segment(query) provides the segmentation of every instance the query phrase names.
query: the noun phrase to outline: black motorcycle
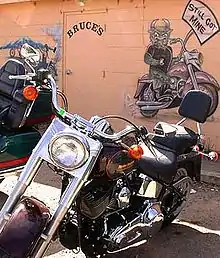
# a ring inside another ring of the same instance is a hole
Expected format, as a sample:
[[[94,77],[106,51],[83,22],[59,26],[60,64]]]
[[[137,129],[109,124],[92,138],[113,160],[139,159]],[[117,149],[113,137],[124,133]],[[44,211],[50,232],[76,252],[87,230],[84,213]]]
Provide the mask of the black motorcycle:
[[[0,182],[2,182],[5,177],[20,173],[28,160],[34,148],[40,139],[43,132],[45,130],[52,120],[54,115],[52,109],[52,94],[51,89],[45,87],[44,82],[39,82],[35,80],[31,81],[25,78],[20,80],[14,79],[10,79],[11,76],[28,74],[31,75],[35,74],[37,70],[42,68],[38,58],[33,51],[33,48],[27,44],[24,44],[20,53],[20,58],[9,58],[6,62],[0,69]],[[58,90],[59,95],[63,101],[65,108],[68,109],[68,103],[63,93]],[[27,48],[30,53],[27,55],[24,49]],[[47,67],[50,71],[50,62]]]
[[[47,86],[52,89],[52,101],[54,110],[57,116],[52,122],[35,148],[10,195],[0,212],[0,257],[21,258],[33,257],[38,258],[42,257],[52,241],[58,238],[63,246],[72,250],[82,249],[87,257],[102,257],[108,254],[112,254],[145,243],[165,226],[169,225],[180,213],[188,198],[192,181],[197,176],[201,163],[201,141],[200,129],[198,133],[181,125],[187,117],[201,124],[206,121],[211,105],[211,97],[205,93],[197,90],[190,90],[184,97],[179,109],[179,114],[185,118],[176,124],[158,123],[155,127],[155,133],[149,133],[145,127],[139,127],[128,120],[119,116],[93,117],[89,121],[76,114],[71,114],[59,107],[57,99],[57,87],[54,79],[47,71],[41,70],[34,76],[26,75],[26,79],[47,81]],[[49,165],[62,179],[62,186],[61,197],[55,213],[51,215],[49,208],[43,203],[33,197],[24,197],[25,191],[35,177],[43,161],[46,161]],[[107,119],[110,118],[121,119],[132,125],[116,133]],[[217,158],[214,152],[206,155],[211,159]],[[23,76],[13,76],[18,79]]]
[[[29,56],[24,55],[22,61],[15,58],[10,58],[4,63],[0,69],[0,182],[7,176],[19,173],[23,168],[30,156],[32,151],[40,139],[41,135],[40,128],[41,128],[50,124],[53,115],[51,103],[52,99],[52,95],[51,90],[41,87],[41,85],[35,82],[27,81],[25,77],[23,80],[11,79],[8,77],[15,75],[24,75],[28,73],[33,74],[35,71],[34,64],[38,62],[38,58],[33,53]],[[20,54],[23,55],[24,51]]]

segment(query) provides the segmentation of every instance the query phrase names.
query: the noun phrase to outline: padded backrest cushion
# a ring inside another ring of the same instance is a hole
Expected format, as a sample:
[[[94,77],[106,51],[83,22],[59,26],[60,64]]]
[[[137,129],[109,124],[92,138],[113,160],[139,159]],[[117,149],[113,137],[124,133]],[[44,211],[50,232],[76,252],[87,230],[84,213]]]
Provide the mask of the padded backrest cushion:
[[[0,68],[0,112],[6,108],[7,108],[7,113],[6,111],[2,117],[0,122],[4,122],[9,128],[17,128],[20,126],[29,103],[23,96],[24,80],[13,80],[9,79],[9,75],[21,75],[25,74],[25,69],[23,64],[18,60],[14,59],[10,59]]]
[[[0,72],[0,92],[1,96],[2,94],[6,96],[7,97],[12,98],[13,95],[16,90],[19,89],[23,88],[24,84],[24,81],[22,80],[13,80],[9,79],[9,75],[18,75],[25,74],[25,69],[22,63],[19,61],[15,59],[10,59],[1,67]]]
[[[14,59],[9,59],[0,69],[0,112],[11,105],[12,98],[14,93],[17,88],[22,88],[24,84],[24,81],[18,80],[10,80],[8,75],[24,74],[25,70],[23,64],[20,62]]]
[[[200,123],[204,123],[206,120],[208,116],[209,111],[211,107],[212,101],[210,96],[203,92],[198,90],[190,90],[184,97],[180,105],[179,110],[179,114],[184,117],[188,118]]]
[[[4,118],[4,123],[10,128],[16,128],[20,127],[20,126],[23,121],[24,116],[26,112],[28,105],[29,107],[30,102],[25,99],[23,95],[23,91],[22,89],[20,90],[16,90],[15,94],[10,106],[9,110],[7,114]]]

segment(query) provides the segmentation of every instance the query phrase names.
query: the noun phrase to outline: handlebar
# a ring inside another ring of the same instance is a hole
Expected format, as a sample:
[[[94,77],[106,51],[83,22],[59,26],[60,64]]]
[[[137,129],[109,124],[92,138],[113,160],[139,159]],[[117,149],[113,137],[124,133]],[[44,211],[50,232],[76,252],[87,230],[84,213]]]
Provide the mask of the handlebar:
[[[179,43],[181,44],[182,48],[185,48],[185,45],[183,39],[179,38],[171,38],[170,40],[170,44],[174,44]]]
[[[128,126],[128,127],[117,133],[115,133],[112,135],[107,134],[96,129],[94,130],[95,134],[96,134],[103,138],[114,141],[118,141],[119,140],[125,136],[129,134],[137,131],[137,129],[131,126]]]
[[[180,52],[178,56],[181,57],[182,57],[183,53],[187,51],[185,44],[185,41],[183,39],[179,38],[172,38],[174,39],[170,39],[170,44],[174,44],[179,43],[181,44],[181,48]]]
[[[191,29],[186,35],[184,40],[180,38],[172,39],[171,38],[171,42],[173,39],[174,43],[175,43],[179,42],[181,45],[181,50],[179,56],[182,56],[184,52],[188,52],[187,48],[186,47],[187,42],[188,42],[192,35],[193,37],[194,33],[193,29]]]
[[[70,120],[71,122],[75,124],[75,126],[79,128],[83,128],[90,132],[90,133],[94,135],[98,135],[98,136],[109,140],[116,141],[120,140],[123,137],[138,130],[134,127],[130,126],[117,133],[115,133],[112,135],[107,134],[97,129],[95,125],[87,120],[76,114],[72,114],[66,111],[59,106],[57,97],[58,93],[57,86],[55,81],[51,74],[47,75],[47,79],[51,87],[52,91],[52,102],[54,110],[56,114]],[[36,74],[30,74],[30,73],[26,75],[11,75],[10,74],[9,79],[16,79],[33,81],[36,77]]]
[[[76,114],[73,115],[67,112],[61,108],[59,106],[57,96],[57,86],[55,81],[52,75],[48,75],[48,79],[50,83],[52,90],[52,101],[55,112],[63,117],[70,119],[79,129],[81,127],[86,129],[93,135],[97,135],[101,137],[109,140],[116,141],[120,140],[123,137],[129,134],[137,131],[138,130],[134,127],[129,126],[121,131],[112,135],[107,134],[97,129],[94,124],[90,122],[82,117]]]
[[[27,80],[31,81],[35,75],[34,73],[28,73],[30,74],[22,75],[9,75],[9,79],[12,79],[17,80],[15,79],[20,80]]]

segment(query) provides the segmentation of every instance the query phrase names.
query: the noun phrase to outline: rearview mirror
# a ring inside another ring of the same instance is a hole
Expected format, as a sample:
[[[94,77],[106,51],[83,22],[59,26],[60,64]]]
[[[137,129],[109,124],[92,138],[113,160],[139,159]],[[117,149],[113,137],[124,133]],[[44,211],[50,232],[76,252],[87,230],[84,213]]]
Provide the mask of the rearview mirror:
[[[28,44],[26,42],[21,48],[20,55],[21,53],[21,56],[33,62],[38,63],[40,60],[40,55],[38,51]]]

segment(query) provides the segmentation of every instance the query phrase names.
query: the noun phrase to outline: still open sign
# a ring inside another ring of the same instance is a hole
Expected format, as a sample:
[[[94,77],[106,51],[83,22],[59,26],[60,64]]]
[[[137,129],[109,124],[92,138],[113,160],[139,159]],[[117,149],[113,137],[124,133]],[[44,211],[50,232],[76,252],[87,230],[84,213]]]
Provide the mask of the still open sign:
[[[189,24],[195,33],[201,45],[211,38],[217,33],[220,31],[219,24],[217,19],[212,11],[207,5],[202,2],[198,0],[191,0],[186,7],[182,19]]]

